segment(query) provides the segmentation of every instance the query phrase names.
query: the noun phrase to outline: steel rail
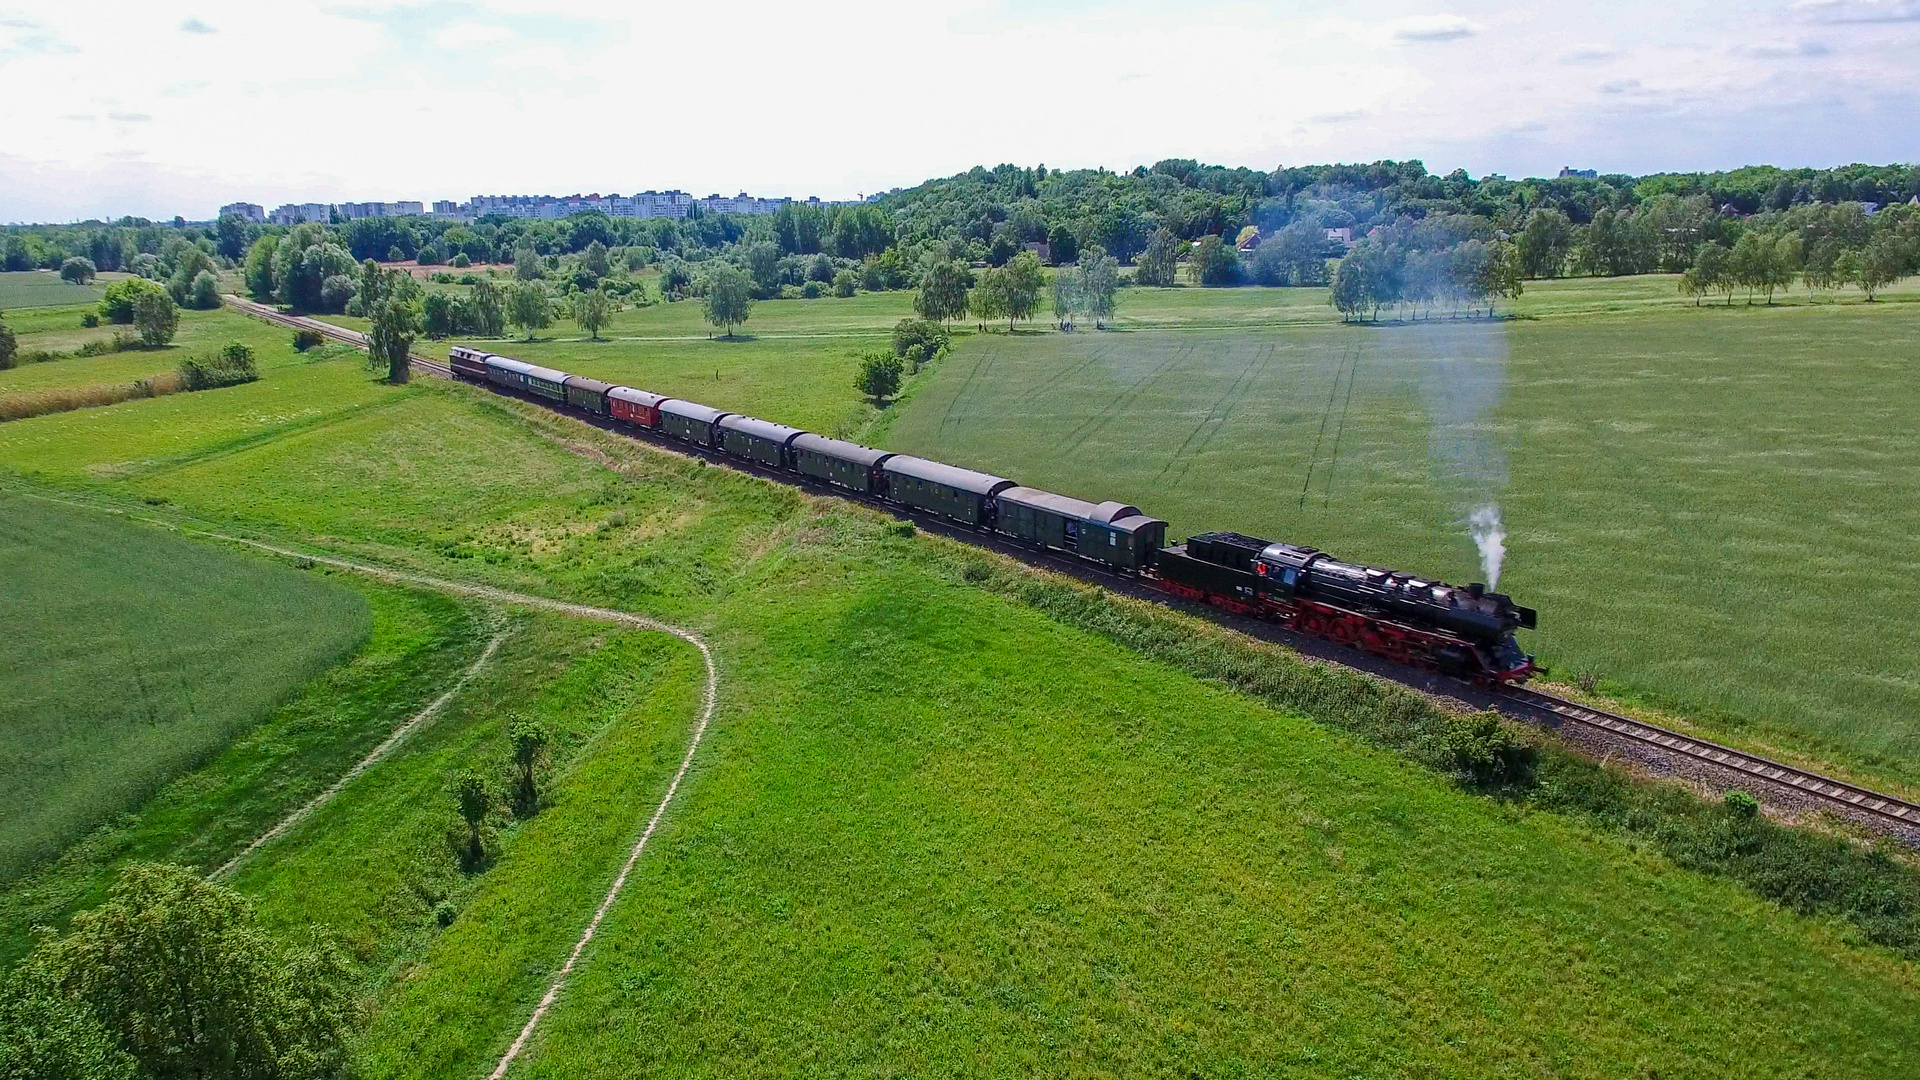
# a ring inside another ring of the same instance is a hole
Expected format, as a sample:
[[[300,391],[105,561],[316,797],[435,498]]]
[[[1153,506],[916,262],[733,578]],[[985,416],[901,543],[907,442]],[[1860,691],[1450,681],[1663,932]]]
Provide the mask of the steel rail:
[[[1619,738],[1715,766],[1889,823],[1920,831],[1920,805],[1731,747],[1529,688],[1507,687],[1490,689],[1376,657],[1357,649],[1248,616],[1238,616],[1172,596],[1146,579],[1122,575],[1077,558],[1023,544],[860,493],[822,483],[629,425],[561,403],[477,381],[489,391],[539,405],[617,434],[769,479],[866,505],[952,538],[1066,573],[1111,590],[1206,616],[1256,637],[1282,642],[1320,659],[1473,705],[1488,705],[1554,725],[1567,719]],[[240,310],[286,326],[310,329],[359,348],[367,348],[366,335],[312,319],[289,315],[231,295],[226,300]],[[431,374],[452,379],[451,367],[413,354],[414,365]]]

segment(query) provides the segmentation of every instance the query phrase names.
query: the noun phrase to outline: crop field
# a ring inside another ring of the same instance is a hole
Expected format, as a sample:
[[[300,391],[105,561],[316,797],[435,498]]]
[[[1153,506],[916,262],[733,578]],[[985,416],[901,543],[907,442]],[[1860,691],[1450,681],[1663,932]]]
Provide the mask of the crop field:
[[[0,273],[0,312],[10,312],[14,309],[26,309],[96,302],[103,296],[105,284],[126,275],[109,274],[84,287],[65,282],[53,271],[14,271]]]
[[[31,498],[0,496],[0,621],[7,627],[8,647],[0,660],[0,709],[11,750],[0,769],[0,881],[10,880],[111,816],[136,808],[167,781],[201,764],[309,680],[353,649],[369,630],[366,606],[356,594],[260,561],[240,558],[149,528]]]
[[[970,338],[893,421],[885,446],[995,472],[1086,498],[1129,500],[1170,521],[1175,536],[1222,527],[1315,545],[1351,558],[1464,581],[1484,579],[1465,525],[1470,510],[1491,501],[1503,508],[1509,552],[1500,585],[1543,613],[1530,642],[1563,683],[1591,671],[1608,693],[1677,711],[1724,735],[1920,785],[1920,634],[1912,617],[1920,596],[1910,539],[1920,530],[1920,447],[1911,436],[1920,408],[1920,310],[1910,305],[1857,305],[1609,314],[1518,323],[1017,335]]]
[[[1331,728],[1187,674],[973,583],[974,553],[901,532],[874,514],[655,451],[468,387],[374,388],[356,367],[326,363],[277,371],[255,387],[301,383],[314,411],[297,421],[256,425],[252,387],[95,410],[106,422],[80,429],[48,416],[0,428],[0,466],[36,487],[428,572],[669,618],[701,629],[718,652],[722,706],[685,788],[515,1076],[891,1074],[1620,1075],[1888,1076],[1913,1071],[1920,1032],[1914,965],[1857,941],[1845,925],[1800,917],[1568,818],[1510,808]],[[273,808],[293,805],[472,659],[492,625],[512,627],[498,660],[438,719],[316,815],[242,865],[234,881],[284,933],[319,922],[348,937],[375,1003],[356,1066],[365,1077],[483,1077],[518,1030],[589,916],[679,758],[698,694],[698,656],[674,640],[358,585],[375,614],[369,644],[231,751],[165,790],[115,832],[72,849],[31,884],[0,892],[10,926],[81,903],[120,851],[216,866]],[[550,803],[534,818],[499,820],[499,856],[482,874],[460,874],[448,855],[449,776],[468,766],[500,768],[508,720],[526,714],[561,731]],[[252,756],[338,701],[366,703],[342,721],[342,749],[273,758],[271,785],[247,781]],[[966,368],[977,342],[950,360],[924,391]],[[164,403],[164,421],[112,418]]]
[[[0,372],[0,396],[68,387],[123,383],[173,369],[186,357],[211,353],[229,342],[239,341],[253,347],[265,375],[278,366],[306,364],[309,360],[291,349],[290,334],[225,309],[209,311],[182,310],[177,335],[169,345],[158,349],[139,348],[92,357],[66,357],[48,362],[27,364]],[[7,324],[15,330],[21,351],[40,349],[68,352],[89,341],[108,341],[115,333],[138,339],[132,326],[81,327],[79,320],[86,308],[71,307],[9,315]]]

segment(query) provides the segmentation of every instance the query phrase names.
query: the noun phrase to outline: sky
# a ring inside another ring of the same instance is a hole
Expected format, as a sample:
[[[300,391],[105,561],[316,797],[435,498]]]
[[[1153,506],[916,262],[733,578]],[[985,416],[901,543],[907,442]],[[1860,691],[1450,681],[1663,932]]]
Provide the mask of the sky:
[[[1621,172],[1920,161],[1920,0],[1656,0],[1417,3],[1028,2],[555,4],[530,0],[194,0],[0,0],[0,221],[65,221],[97,216],[210,217],[223,202],[464,200],[476,194],[628,193],[648,189],[847,199],[999,162],[1122,169],[1171,157],[1257,167],[1416,157],[1436,172],[1551,176],[1563,165]]]

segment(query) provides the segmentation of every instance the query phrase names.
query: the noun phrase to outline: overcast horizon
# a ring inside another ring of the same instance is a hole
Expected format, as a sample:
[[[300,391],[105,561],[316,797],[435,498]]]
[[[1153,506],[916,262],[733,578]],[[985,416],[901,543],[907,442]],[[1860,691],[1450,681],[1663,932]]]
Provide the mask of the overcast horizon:
[[[1634,0],[1545,13],[1512,2],[1380,3],[1356,20],[1339,4],[967,2],[932,12],[868,3],[824,11],[784,5],[731,4],[721,26],[685,4],[590,15],[538,0],[325,2],[57,5],[0,0],[0,83],[7,139],[0,151],[0,221],[65,221],[95,217],[209,218],[225,202],[463,201],[475,194],[627,193],[647,189],[846,199],[997,163],[1124,169],[1173,156],[1268,170],[1281,164],[1421,158],[1431,170],[1551,176],[1563,165],[1624,173],[1904,162],[1920,157],[1920,0]]]

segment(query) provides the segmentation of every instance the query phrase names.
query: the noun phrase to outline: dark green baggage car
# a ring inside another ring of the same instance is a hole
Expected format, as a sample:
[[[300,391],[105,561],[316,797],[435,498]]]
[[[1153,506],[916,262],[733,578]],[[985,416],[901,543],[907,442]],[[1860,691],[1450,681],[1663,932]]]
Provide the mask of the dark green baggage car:
[[[702,446],[713,447],[718,446],[719,421],[730,414],[700,404],[674,399],[665,399],[658,406],[661,420],[660,429],[670,436]]]
[[[1114,502],[1095,504],[1037,489],[1014,486],[996,493],[997,531],[1037,545],[1073,554],[1133,572],[1148,564],[1164,539],[1166,522],[1144,516],[1136,507]]]
[[[880,495],[885,493],[885,475],[880,466],[893,454],[856,444],[809,433],[794,439],[790,446],[795,470],[805,476],[839,487],[869,495]]]
[[[609,414],[607,394],[613,388],[613,384],[581,376],[568,376],[564,384],[568,404],[603,417]]]

